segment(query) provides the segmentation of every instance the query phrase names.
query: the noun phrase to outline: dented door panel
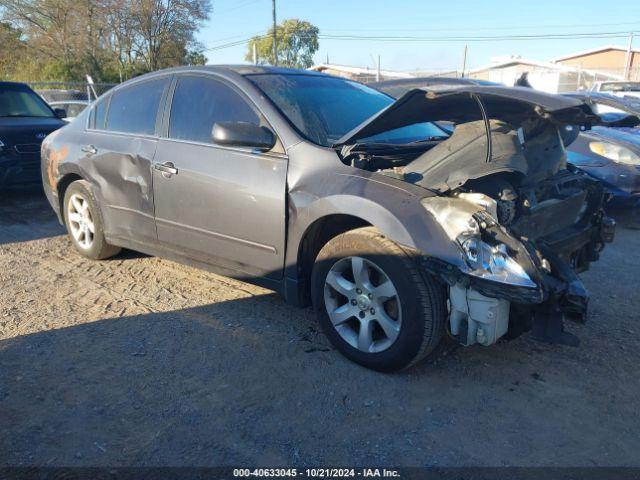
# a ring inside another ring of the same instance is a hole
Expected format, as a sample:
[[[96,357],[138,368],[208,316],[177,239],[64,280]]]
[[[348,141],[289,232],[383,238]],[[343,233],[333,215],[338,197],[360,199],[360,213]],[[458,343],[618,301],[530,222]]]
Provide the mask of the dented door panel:
[[[92,145],[96,152],[83,151],[84,158],[79,161],[84,163],[97,187],[96,194],[101,196],[102,211],[106,229],[110,236],[155,243],[157,239],[155,226],[152,175],[152,162],[157,146],[157,139],[149,137],[141,137],[105,132],[93,132],[83,137],[88,151]]]

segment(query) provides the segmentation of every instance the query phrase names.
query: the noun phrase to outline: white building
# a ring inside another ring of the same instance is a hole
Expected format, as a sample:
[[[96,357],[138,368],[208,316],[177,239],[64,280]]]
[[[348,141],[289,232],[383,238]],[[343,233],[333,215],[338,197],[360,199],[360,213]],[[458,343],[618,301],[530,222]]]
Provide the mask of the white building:
[[[511,87],[523,73],[527,73],[529,82],[534,88],[551,93],[560,93],[588,89],[594,81],[619,80],[620,77],[609,72],[589,69],[558,63],[527,59],[519,56],[493,57],[491,63],[468,71],[466,76],[473,78],[487,80],[503,84]]]

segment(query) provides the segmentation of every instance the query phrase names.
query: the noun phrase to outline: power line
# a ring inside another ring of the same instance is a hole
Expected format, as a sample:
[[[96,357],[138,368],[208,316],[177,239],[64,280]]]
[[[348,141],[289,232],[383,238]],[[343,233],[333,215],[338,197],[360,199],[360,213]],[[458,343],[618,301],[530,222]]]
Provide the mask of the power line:
[[[475,36],[396,36],[390,35],[386,36],[378,35],[353,35],[349,34],[341,35],[335,35],[321,34],[318,38],[339,40],[394,41],[440,42],[443,41],[492,41],[515,40],[565,39],[604,38],[626,38],[631,33],[635,32],[626,31],[587,33],[547,34],[515,35]]]
[[[613,32],[578,33],[556,34],[509,35],[483,36],[391,36],[353,35],[347,34],[341,35],[319,34],[317,38],[327,40],[356,41],[383,41],[406,42],[479,42],[502,41],[558,40],[595,39],[618,38],[626,38],[632,33],[637,33],[639,32],[621,31]],[[253,38],[264,38],[269,35],[264,34],[214,46],[205,49],[205,51],[214,51],[229,48],[243,44],[249,41]]]
[[[249,35],[253,38],[253,36],[261,36],[267,33],[266,32],[265,30],[261,30],[254,32],[250,33],[238,34],[232,36],[217,38],[212,40],[212,42],[216,43],[221,42],[225,42],[234,40],[243,39]]]
[[[540,24],[535,25],[505,26],[482,27],[462,28],[424,28],[401,28],[405,32],[423,32],[427,29],[429,32],[446,31],[489,31],[502,30],[539,29],[541,28]],[[635,25],[640,25],[640,21],[632,22],[601,23],[595,24],[561,24],[545,25],[544,28],[586,28],[612,26]],[[351,32],[355,31],[366,32],[391,32],[398,31],[398,29],[370,28],[354,28],[347,29]],[[341,33],[345,31],[344,29],[327,29],[323,28],[322,32],[334,32]]]

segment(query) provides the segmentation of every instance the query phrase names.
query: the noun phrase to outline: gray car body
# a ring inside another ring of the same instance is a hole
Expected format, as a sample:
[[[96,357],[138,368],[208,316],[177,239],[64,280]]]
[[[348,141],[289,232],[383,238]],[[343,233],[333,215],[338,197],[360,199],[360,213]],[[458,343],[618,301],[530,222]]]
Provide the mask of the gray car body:
[[[88,120],[94,105],[45,142],[42,167],[44,190],[62,223],[61,205],[65,189],[73,180],[84,179],[90,183],[101,210],[107,241],[112,244],[163,257],[255,283],[280,292],[291,304],[306,305],[309,301],[309,277],[314,258],[322,244],[335,234],[363,225],[374,225],[388,238],[428,256],[462,267],[464,263],[460,250],[447,236],[442,227],[420,202],[437,193],[397,179],[345,165],[334,149],[318,146],[304,139],[265,96],[243,74],[293,71],[247,66],[232,67],[187,67],[167,70],[143,76],[111,90],[101,101],[129,86],[164,76],[175,78],[182,75],[209,75],[226,82],[247,98],[266,120],[279,140],[273,151],[263,152],[167,139],[167,121],[171,88],[165,93],[155,135],[145,136],[88,129]],[[179,172],[167,178],[153,166],[164,161],[172,161]],[[87,153],[94,146],[97,153]]]

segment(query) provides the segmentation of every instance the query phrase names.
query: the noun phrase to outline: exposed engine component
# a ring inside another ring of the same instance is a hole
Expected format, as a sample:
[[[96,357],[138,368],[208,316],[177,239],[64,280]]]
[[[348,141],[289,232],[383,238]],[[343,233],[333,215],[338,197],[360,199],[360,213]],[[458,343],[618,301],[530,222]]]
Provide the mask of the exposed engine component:
[[[458,283],[450,288],[450,330],[460,343],[467,346],[477,343],[486,346],[494,344],[501,337],[507,333],[509,322],[510,301],[488,297],[470,288],[465,287]]]

